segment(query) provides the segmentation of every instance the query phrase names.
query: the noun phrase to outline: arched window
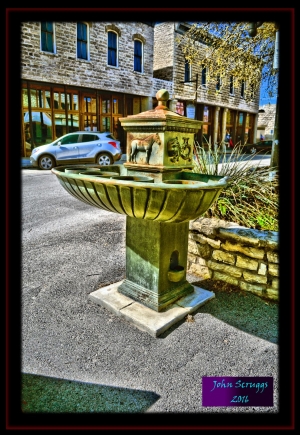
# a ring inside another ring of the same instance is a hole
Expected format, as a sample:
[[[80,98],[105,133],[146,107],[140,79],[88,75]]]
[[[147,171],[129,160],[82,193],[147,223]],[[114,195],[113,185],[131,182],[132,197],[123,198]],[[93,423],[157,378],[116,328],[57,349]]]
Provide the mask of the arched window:
[[[116,33],[112,31],[108,31],[108,56],[107,60],[108,64],[109,65],[117,67],[118,65],[118,38],[117,33]]]
[[[143,44],[140,40],[136,39],[134,41],[134,71],[141,72],[142,74],[143,70]]]

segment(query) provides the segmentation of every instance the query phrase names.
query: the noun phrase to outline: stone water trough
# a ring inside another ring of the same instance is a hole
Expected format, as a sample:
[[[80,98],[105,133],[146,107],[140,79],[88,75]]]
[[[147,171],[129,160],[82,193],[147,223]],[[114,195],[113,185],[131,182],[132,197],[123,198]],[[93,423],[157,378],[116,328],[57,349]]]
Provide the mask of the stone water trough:
[[[99,289],[89,295],[89,299],[105,307],[132,324],[156,337],[215,296],[213,292],[202,289],[189,283],[186,278],[186,272],[188,248],[189,222],[203,215],[220,194],[227,183],[226,177],[193,173],[193,148],[189,143],[193,143],[194,135],[201,126],[201,122],[189,119],[170,111],[166,105],[169,96],[167,91],[161,90],[156,94],[159,104],[155,109],[125,118],[121,118],[121,123],[127,133],[127,161],[122,165],[99,166],[95,165],[62,166],[51,169],[64,189],[75,198],[92,206],[111,212],[126,215],[126,276],[124,280]]]

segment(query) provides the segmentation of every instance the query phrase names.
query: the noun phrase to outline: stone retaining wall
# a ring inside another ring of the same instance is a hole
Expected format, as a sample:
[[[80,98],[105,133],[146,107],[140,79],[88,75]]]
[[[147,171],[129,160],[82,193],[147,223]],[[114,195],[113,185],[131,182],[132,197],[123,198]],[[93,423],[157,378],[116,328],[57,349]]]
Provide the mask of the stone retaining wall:
[[[279,300],[279,267],[278,232],[255,230],[240,226],[234,223],[212,218],[200,218],[190,222],[190,227],[188,247],[188,260],[187,271],[207,279],[221,280],[237,286],[242,290],[247,291],[268,299]]]

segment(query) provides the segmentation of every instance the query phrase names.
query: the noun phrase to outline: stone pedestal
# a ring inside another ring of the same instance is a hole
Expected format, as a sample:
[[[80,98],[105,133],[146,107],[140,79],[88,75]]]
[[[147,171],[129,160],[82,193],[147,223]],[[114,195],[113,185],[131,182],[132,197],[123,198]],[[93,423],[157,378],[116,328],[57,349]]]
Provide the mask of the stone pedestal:
[[[126,278],[122,284],[117,288],[119,292],[133,299],[158,312],[165,310],[166,307],[181,298],[193,292],[193,286],[187,282],[186,277],[187,254],[188,248],[189,222],[175,223],[167,223],[127,217],[126,226]]]

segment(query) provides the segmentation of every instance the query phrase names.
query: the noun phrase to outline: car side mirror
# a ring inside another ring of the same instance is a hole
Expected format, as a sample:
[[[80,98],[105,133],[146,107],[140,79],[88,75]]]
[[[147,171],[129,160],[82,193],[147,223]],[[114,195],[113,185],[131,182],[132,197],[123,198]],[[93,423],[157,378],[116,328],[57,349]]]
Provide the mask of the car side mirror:
[[[61,141],[60,141],[56,144],[59,146],[61,146]]]

